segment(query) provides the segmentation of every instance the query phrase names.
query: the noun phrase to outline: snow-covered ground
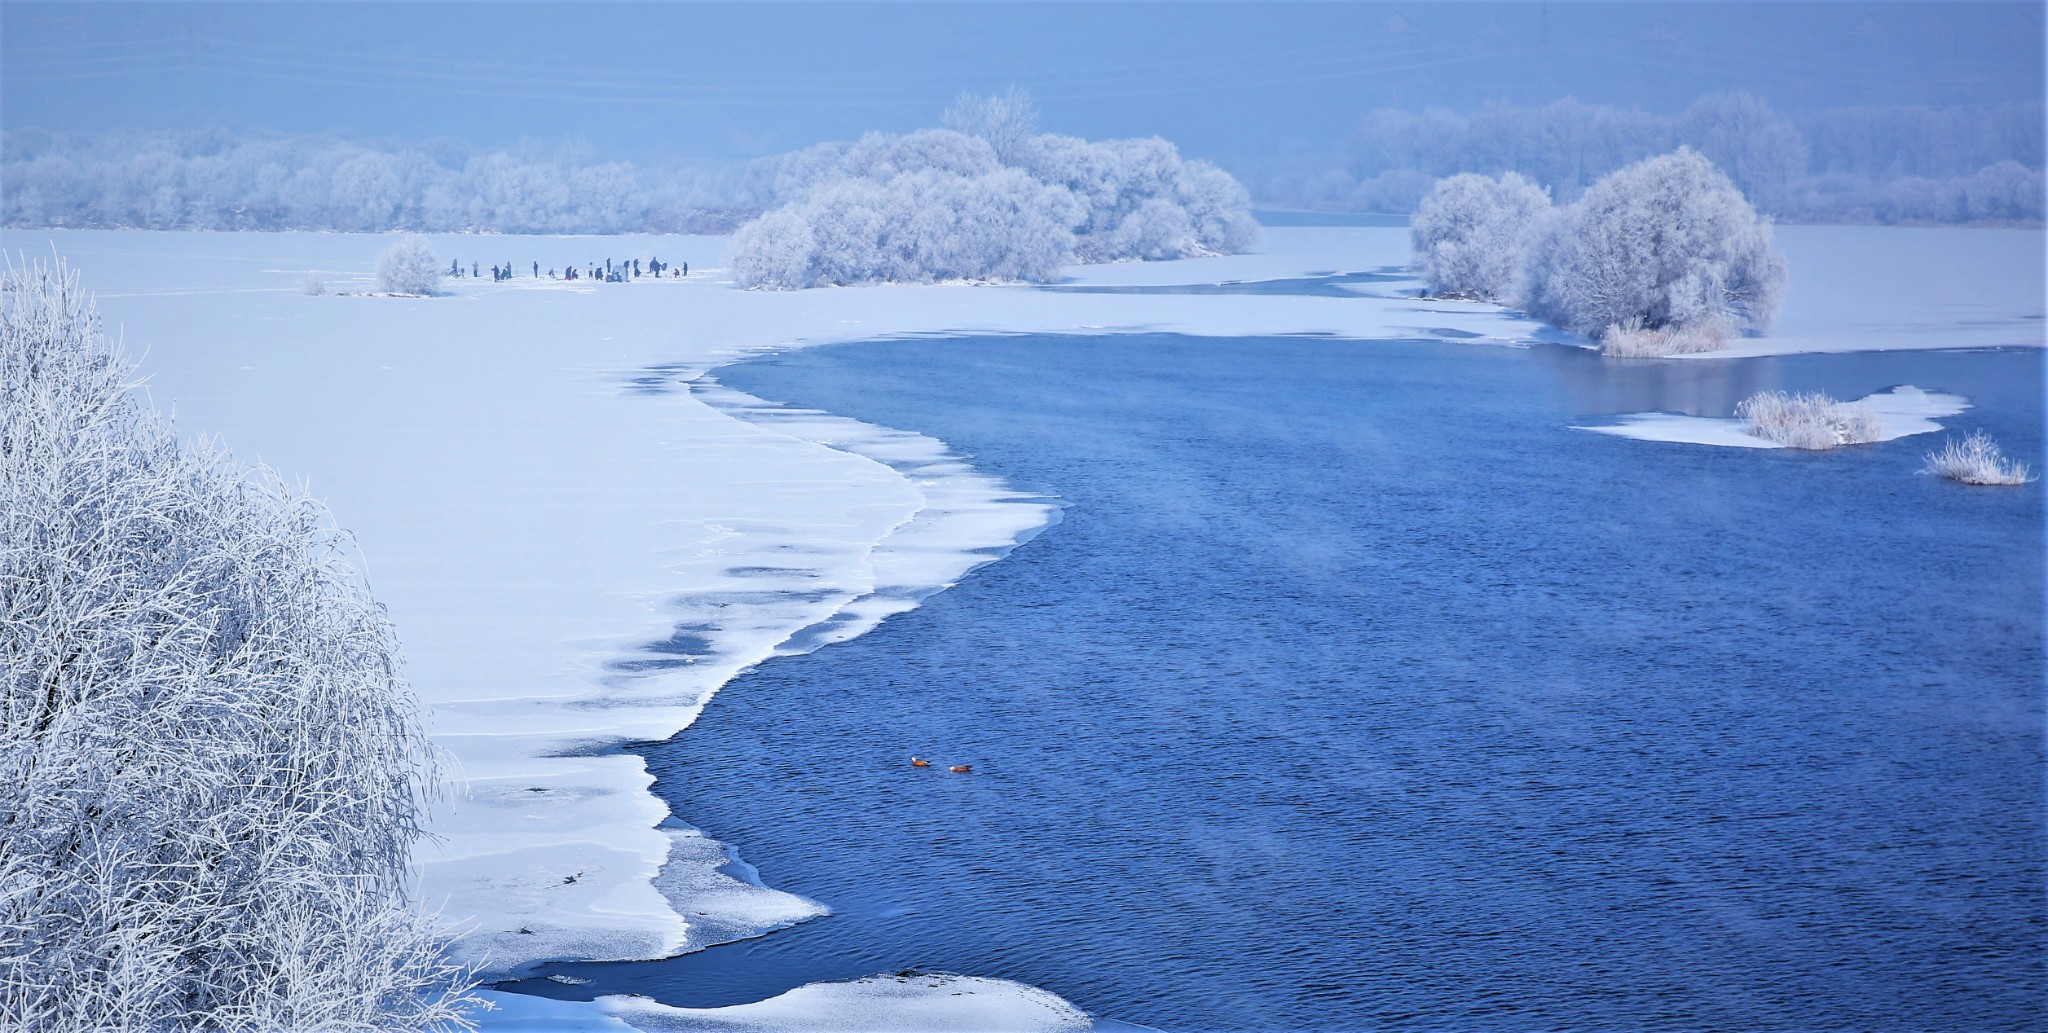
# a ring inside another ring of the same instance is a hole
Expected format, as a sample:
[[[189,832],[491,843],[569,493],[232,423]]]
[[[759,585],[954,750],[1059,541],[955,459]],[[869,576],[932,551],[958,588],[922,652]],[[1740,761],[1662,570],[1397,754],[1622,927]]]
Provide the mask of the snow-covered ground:
[[[541,268],[639,256],[691,264],[691,278],[620,285],[462,278],[432,300],[302,292],[310,275],[334,291],[363,291],[388,236],[6,231],[6,250],[70,258],[143,365],[156,404],[175,409],[184,432],[218,434],[239,454],[308,481],[359,539],[377,595],[392,611],[436,738],[456,758],[466,791],[435,817],[440,842],[424,849],[426,895],[465,925],[468,956],[499,973],[551,958],[650,958],[744,936],[819,914],[820,905],[756,885],[653,795],[642,760],[615,747],[673,736],[734,674],[770,655],[854,634],[960,576],[1043,523],[1047,510],[949,458],[940,443],[817,414],[774,413],[728,391],[685,387],[705,372],[748,351],[905,334],[1146,331],[1214,335],[1326,334],[1364,338],[1433,336],[1509,344],[1549,332],[1488,305],[1415,301],[1400,283],[1355,285],[1354,295],[1108,293],[958,285],[884,286],[773,293],[735,291],[723,272],[726,238],[432,237],[440,258]],[[2019,231],[1814,229],[1782,228],[1793,284],[1779,337],[1742,341],[1742,351],[2042,344],[2041,233]],[[852,993],[875,1025],[1071,1025],[1071,1008],[1015,983],[925,988],[917,983],[812,989],[726,1015],[669,1018],[722,1028],[833,1028]],[[1262,255],[1073,269],[1075,286],[1150,286],[1289,279],[1405,264],[1408,238],[1401,228],[1272,228]],[[572,1011],[603,1027],[598,1009],[519,1000],[520,1021],[558,1028]],[[733,757],[731,778],[773,777],[764,758]],[[614,1000],[603,1008],[651,1026],[642,1009]]]

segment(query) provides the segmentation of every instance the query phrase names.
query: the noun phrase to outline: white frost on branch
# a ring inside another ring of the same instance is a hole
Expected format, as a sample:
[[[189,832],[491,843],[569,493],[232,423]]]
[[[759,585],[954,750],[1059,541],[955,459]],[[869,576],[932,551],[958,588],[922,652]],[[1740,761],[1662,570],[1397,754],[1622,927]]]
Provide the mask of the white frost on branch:
[[[439,264],[427,240],[414,236],[399,242],[380,255],[377,267],[377,289],[386,293],[419,296],[432,296],[442,279]]]
[[[1416,263],[1432,296],[1504,302],[1514,295],[1518,279],[1527,264],[1527,251],[1541,219],[1551,210],[1547,192],[1523,176],[1512,172],[1495,177],[1466,173],[1440,180],[1421,201],[1411,222],[1411,237]]]
[[[1687,350],[1702,334],[1712,337],[1727,331],[1760,331],[1768,327],[1782,304],[1786,273],[1768,221],[1758,215],[1729,180],[1698,152],[1684,149],[1623,168],[1595,183],[1579,201],[1546,220],[1534,246],[1522,304],[1535,316],[1589,337],[1611,337],[1626,350],[1639,353],[1646,341],[1664,340]],[[1689,331],[1649,337],[1644,331]]]
[[[170,424],[127,392],[133,368],[100,334],[95,311],[63,264],[8,270],[0,294],[0,1027],[34,1031],[463,1028],[475,1003],[462,972],[445,960],[436,921],[410,905],[411,859],[427,797],[438,789],[436,758],[402,674],[395,632],[350,559],[353,544],[320,504],[266,470],[244,471],[215,446],[181,446]]]
[[[735,235],[732,264],[742,286],[784,289],[865,282],[925,282],[948,279],[1045,281],[1057,277],[1062,263],[1168,259],[1239,253],[1260,245],[1263,235],[1249,211],[1249,195],[1233,177],[1207,162],[1183,160],[1172,144],[1158,138],[1096,142],[1028,131],[1035,119],[1027,95],[1014,91],[998,99],[964,95],[947,113],[948,123],[971,130],[929,129],[903,135],[869,134],[857,141],[823,144],[762,161],[752,174],[768,212]]]

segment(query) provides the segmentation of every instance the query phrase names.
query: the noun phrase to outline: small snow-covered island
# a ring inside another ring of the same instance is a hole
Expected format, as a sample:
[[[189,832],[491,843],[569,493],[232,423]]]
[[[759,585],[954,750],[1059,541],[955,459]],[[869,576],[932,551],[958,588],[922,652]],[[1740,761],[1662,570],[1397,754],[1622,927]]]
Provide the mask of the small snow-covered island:
[[[0,58],[0,1030],[953,1031],[2041,1029],[2048,847],[2045,512],[2044,17],[2040,4],[295,5],[6,3]]]

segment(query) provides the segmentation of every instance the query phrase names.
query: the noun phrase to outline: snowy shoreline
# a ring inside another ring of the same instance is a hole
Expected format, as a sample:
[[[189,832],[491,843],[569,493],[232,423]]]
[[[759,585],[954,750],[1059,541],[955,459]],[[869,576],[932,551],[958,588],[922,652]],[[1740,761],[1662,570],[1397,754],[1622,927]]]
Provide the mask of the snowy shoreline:
[[[396,621],[437,741],[453,753],[472,794],[435,816],[443,846],[424,850],[426,899],[473,924],[464,949],[502,975],[551,958],[630,959],[663,957],[812,917],[820,905],[721,874],[728,855],[651,795],[644,761],[618,747],[674,736],[727,681],[762,658],[850,637],[951,583],[1044,524],[1053,504],[1025,499],[948,455],[942,443],[820,413],[775,408],[717,386],[711,371],[765,351],[910,334],[1163,332],[1215,336],[1314,334],[1360,339],[1435,336],[1473,343],[1528,343],[1544,329],[1496,308],[1385,295],[1133,294],[946,285],[827,289],[785,294],[733,290],[722,274],[723,238],[432,238],[441,256],[550,264],[640,253],[693,262],[691,280],[596,287],[552,281],[449,281],[440,299],[304,297],[297,285],[311,271],[344,285],[367,271],[389,238],[338,234],[231,234],[8,230],[6,248],[73,258],[117,335],[125,325],[159,407],[176,407],[183,434],[219,434],[243,461],[261,460],[311,484],[358,537],[374,587]],[[1785,230],[1794,286],[1780,353],[1874,347],[2040,346],[2039,231],[1899,231],[1961,251],[1920,293],[1866,301],[1859,283],[1914,284],[1927,265],[1845,229],[1798,234]],[[1406,231],[1386,228],[1270,228],[1266,254],[1070,269],[1070,286],[1163,286],[1294,280],[1406,263]],[[1802,271],[1862,256],[1849,273],[1802,281]],[[1055,1009],[1034,1013],[1056,1026],[1072,1017]]]

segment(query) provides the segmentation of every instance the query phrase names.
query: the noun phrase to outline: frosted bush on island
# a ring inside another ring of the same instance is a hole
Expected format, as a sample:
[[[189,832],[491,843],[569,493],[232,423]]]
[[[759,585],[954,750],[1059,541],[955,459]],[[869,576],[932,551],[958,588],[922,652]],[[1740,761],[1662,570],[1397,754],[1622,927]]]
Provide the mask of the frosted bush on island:
[[[1069,189],[1086,207],[1085,220],[1076,226],[1076,255],[1082,262],[1177,258],[1240,253],[1262,244],[1262,232],[1251,215],[1249,195],[1233,177],[1205,161],[1184,161],[1170,142],[1155,138],[1095,142],[1047,133],[1024,142],[1016,164],[1039,180]]]
[[[431,296],[439,285],[441,276],[440,266],[429,245],[422,237],[411,237],[391,247],[381,254],[378,261],[376,282],[379,290],[386,293],[417,296]]]
[[[929,282],[960,279],[1044,281],[1056,278],[1073,245],[1071,226],[1080,208],[1068,192],[1038,183],[1017,170],[1005,169],[970,177],[935,170],[900,175],[885,182],[859,178],[817,188],[796,203],[773,211],[738,230],[730,261],[738,284],[746,287],[796,289],[867,282]]]
[[[1423,198],[1411,222],[1411,239],[1417,263],[1430,294],[1441,297],[1495,301],[1510,299],[1525,265],[1529,241],[1538,221],[1551,209],[1547,192],[1523,176],[1510,172],[1495,178],[1469,173],[1443,179]]]
[[[433,921],[410,906],[411,854],[436,777],[435,756],[402,678],[395,632],[348,559],[351,544],[320,505],[267,472],[249,474],[214,447],[181,445],[171,425],[126,392],[134,368],[105,342],[90,304],[63,266],[9,271],[0,294],[0,689],[0,1027],[24,1031],[462,1028],[477,1004],[461,971],[446,962]]]
[[[1711,163],[1694,151],[1683,149],[1621,169],[1593,185],[1580,200],[1547,222],[1533,246],[1523,305],[1531,314],[1574,332],[1602,339],[1611,353],[1708,350],[1727,332],[1764,330],[1779,311],[1784,289],[1785,267],[1769,225]]]
[[[2021,485],[2033,479],[2026,464],[2005,457],[1997,444],[1980,429],[1968,435],[1960,443],[1950,438],[1941,452],[1927,453],[1923,473],[1935,474],[1962,483],[1976,485]]]
[[[1745,421],[1745,429],[1752,435],[1796,449],[1824,450],[1843,445],[1877,441],[1883,438],[1883,426],[1875,414],[1860,407],[1839,402],[1824,393],[1789,393],[1764,390],[1736,404],[1736,415]]]
[[[947,113],[947,122],[974,132],[934,128],[900,136],[869,134],[856,141],[823,144],[761,162],[754,176],[775,207],[735,236],[732,263],[744,286],[786,288],[882,281],[926,282],[939,279],[1053,279],[1064,261],[1154,260],[1237,253],[1259,245],[1263,235],[1250,213],[1249,195],[1235,179],[1207,162],[1183,160],[1171,143],[1157,139],[1093,142],[1050,134],[1030,135],[1036,119],[1027,95],[1015,90],[999,99],[964,95]]]

